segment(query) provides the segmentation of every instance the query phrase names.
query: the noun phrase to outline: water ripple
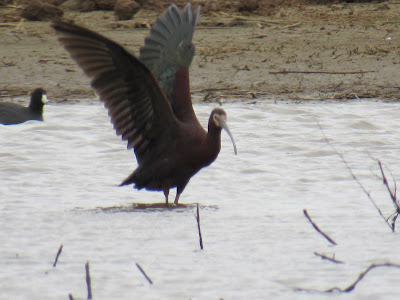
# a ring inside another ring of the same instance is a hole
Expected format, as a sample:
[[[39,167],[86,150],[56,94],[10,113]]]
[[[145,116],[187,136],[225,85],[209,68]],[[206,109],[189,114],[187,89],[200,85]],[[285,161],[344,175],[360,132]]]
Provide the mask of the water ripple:
[[[342,156],[388,218],[393,212],[393,205],[383,184],[375,157],[384,163],[387,173],[400,178],[398,125],[400,118],[399,104],[370,101],[297,103],[267,101],[250,106],[242,103],[224,104],[231,130],[236,140],[239,153],[235,156],[228,136],[222,132],[222,148],[218,159],[193,177],[181,197],[182,206],[165,208],[163,193],[147,192],[117,185],[136,168],[136,157],[115,134],[106,111],[101,105],[46,105],[45,122],[29,122],[15,126],[0,126],[0,243],[2,247],[0,254],[0,299],[63,299],[70,293],[80,299],[85,292],[83,272],[84,262],[90,260],[96,299],[132,299],[132,290],[138,299],[331,299],[333,295],[301,293],[295,292],[291,286],[325,289],[354,280],[366,266],[375,261],[400,261],[400,240],[392,234],[367,197],[355,181],[338,154]],[[385,270],[387,276],[374,276],[374,284],[362,284],[352,293],[346,294],[346,299],[361,299],[371,296],[386,299],[400,292],[395,271]],[[333,248],[315,231],[303,216],[303,209],[307,209],[312,218],[339,243]],[[199,104],[194,106],[202,124],[206,127],[212,104]],[[326,253],[344,261],[344,266],[332,265],[314,256],[314,251]],[[196,203],[200,204],[201,230],[203,234],[204,250],[200,251],[196,218]],[[150,287],[135,266],[138,261],[155,281]],[[56,269],[51,266],[60,243],[65,245]],[[333,151],[327,140],[338,152]]]

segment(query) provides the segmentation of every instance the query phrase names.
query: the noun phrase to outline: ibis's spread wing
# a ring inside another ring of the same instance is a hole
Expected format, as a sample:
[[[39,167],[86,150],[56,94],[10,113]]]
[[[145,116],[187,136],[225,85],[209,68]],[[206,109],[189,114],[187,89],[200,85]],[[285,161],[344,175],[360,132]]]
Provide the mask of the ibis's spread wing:
[[[173,103],[173,98],[172,96],[176,71],[183,67],[188,69],[194,56],[195,48],[192,42],[194,31],[199,17],[200,9],[200,5],[193,14],[190,2],[182,11],[174,4],[168,7],[164,14],[158,17],[151,29],[150,34],[145,40],[145,44],[140,50],[139,60],[143,62],[148,67],[158,80],[161,87],[167,96],[171,103]]]
[[[123,140],[127,140],[129,148],[134,148],[139,164],[145,160],[150,160],[165,153],[170,152],[173,146],[173,128],[176,120],[169,102],[151,72],[137,59],[120,45],[101,35],[82,27],[60,21],[56,21],[52,26],[57,32],[60,40],[66,49],[91,80],[91,84],[108,110],[117,135],[121,135]]]

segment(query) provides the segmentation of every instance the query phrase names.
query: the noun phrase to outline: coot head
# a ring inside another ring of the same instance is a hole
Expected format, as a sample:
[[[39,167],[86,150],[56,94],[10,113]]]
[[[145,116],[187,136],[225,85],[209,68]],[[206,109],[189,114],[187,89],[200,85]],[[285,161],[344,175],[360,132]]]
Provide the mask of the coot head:
[[[29,107],[29,109],[36,112],[40,112],[42,115],[43,109],[43,105],[47,103],[48,102],[47,95],[45,90],[41,88],[37,88],[31,93],[31,97]]]

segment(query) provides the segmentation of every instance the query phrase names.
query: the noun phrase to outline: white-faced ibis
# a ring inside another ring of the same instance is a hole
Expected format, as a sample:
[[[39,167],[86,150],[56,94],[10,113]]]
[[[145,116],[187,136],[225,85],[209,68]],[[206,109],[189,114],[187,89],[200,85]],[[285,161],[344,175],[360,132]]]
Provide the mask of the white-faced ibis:
[[[25,107],[16,103],[6,102],[0,102],[0,124],[9,125],[15,124],[19,124],[30,120],[34,120],[43,121],[43,106],[47,101],[46,91],[41,88],[37,88],[31,93],[31,97],[29,106]]]
[[[108,110],[117,135],[121,135],[123,140],[127,140],[128,148],[134,148],[138,164],[137,169],[120,184],[123,185],[135,183],[135,188],[159,191],[163,191],[167,205],[170,188],[177,187],[175,202],[177,205],[180,196],[192,176],[215,160],[221,149],[221,130],[225,129],[231,138],[236,152],[236,147],[232,136],[226,124],[226,112],[219,108],[214,109],[209,118],[208,133],[202,128],[193,110],[189,82],[189,67],[195,54],[195,47],[192,43],[193,34],[199,15],[200,7],[193,14],[190,3],[182,11],[175,5],[170,6],[163,16],[158,17],[150,32],[150,36],[145,39],[145,45],[140,51],[139,59],[115,42],[97,33],[81,27],[57,20],[52,26],[57,32],[60,40],[71,56],[91,79],[91,84]]]

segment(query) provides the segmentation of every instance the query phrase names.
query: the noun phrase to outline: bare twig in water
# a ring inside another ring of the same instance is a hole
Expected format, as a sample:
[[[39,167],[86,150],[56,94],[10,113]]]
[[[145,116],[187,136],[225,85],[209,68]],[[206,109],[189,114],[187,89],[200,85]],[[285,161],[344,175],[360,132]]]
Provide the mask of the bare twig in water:
[[[394,231],[393,227],[389,224],[388,220],[384,217],[382,212],[376,204],[370,194],[361,183],[353,172],[347,161],[346,161],[344,157],[330,142],[325,134],[325,133],[322,127],[319,122],[317,122],[326,142],[331,148],[340,158],[345,165],[352,177],[357,183],[362,190],[367,196],[370,201],[378,212],[380,216],[384,219],[385,222],[393,232],[395,232]]]
[[[331,243],[334,245],[337,245],[336,242],[331,239],[328,235],[323,232],[311,218],[308,213],[306,209],[304,209],[303,212],[306,217],[310,222],[317,232],[318,232],[323,236]]]
[[[56,255],[55,261],[54,262],[53,267],[56,267],[56,265],[58,261],[58,259],[62,251],[63,247],[63,245],[61,244]]]
[[[199,209],[199,205],[197,202],[197,216],[196,218],[198,227],[199,241],[201,250],[203,250],[203,244],[201,231],[200,224],[200,218]]]
[[[86,273],[86,281],[87,285],[88,295],[87,299],[90,300],[92,299],[92,295],[91,280],[89,268],[89,263],[88,261],[85,265]]]
[[[336,291],[348,293],[355,289],[356,285],[362,280],[369,271],[375,268],[380,267],[393,267],[400,268],[400,265],[396,264],[388,263],[384,263],[386,264],[373,264],[368,267],[364,272],[360,273],[356,281],[344,289],[341,289],[337,287],[332,288],[327,290],[326,292],[331,292]]]
[[[392,225],[392,230],[395,231],[395,223],[397,218],[400,213],[400,205],[397,199],[397,185],[395,180],[392,174],[391,173],[394,183],[394,191],[390,188],[386,175],[385,175],[381,161],[378,159],[372,158],[377,161],[382,175],[383,181],[383,183],[386,187],[390,195],[392,201],[395,207],[396,211],[394,214],[394,216],[392,218],[392,222],[391,227]]]
[[[399,210],[400,209],[398,203],[397,204],[397,199],[396,195],[397,189],[396,182],[394,182],[395,186],[394,193],[391,189],[388,183],[388,181],[385,175],[382,165],[381,161],[378,158],[377,160],[378,164],[380,168],[381,173],[383,178],[383,182],[386,187],[397,210]]]
[[[344,262],[342,261],[336,260],[334,255],[332,258],[327,256],[323,254],[317,253],[319,252],[314,252],[315,255],[321,257],[322,259],[330,261],[337,264],[344,264]]]
[[[137,267],[147,280],[150,284],[153,284],[152,280],[150,279],[141,266],[137,263],[136,264]]]
[[[400,264],[387,263],[383,263],[385,264],[373,264],[369,266],[366,270],[359,274],[358,278],[351,284],[347,287],[343,289],[338,287],[334,287],[323,291],[312,289],[295,288],[296,291],[317,292],[326,293],[340,292],[341,293],[348,293],[354,290],[357,284],[365,277],[368,272],[375,268],[382,267],[391,267],[400,268]]]

